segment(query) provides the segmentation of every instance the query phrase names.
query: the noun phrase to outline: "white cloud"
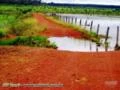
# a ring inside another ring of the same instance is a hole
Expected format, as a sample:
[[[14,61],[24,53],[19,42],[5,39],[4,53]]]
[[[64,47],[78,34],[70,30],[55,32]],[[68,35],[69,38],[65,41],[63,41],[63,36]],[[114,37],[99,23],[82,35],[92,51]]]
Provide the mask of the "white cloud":
[[[113,5],[120,5],[120,1],[118,0],[44,0],[42,1],[49,2],[62,3],[72,3],[79,4],[77,3],[82,4],[100,4]]]

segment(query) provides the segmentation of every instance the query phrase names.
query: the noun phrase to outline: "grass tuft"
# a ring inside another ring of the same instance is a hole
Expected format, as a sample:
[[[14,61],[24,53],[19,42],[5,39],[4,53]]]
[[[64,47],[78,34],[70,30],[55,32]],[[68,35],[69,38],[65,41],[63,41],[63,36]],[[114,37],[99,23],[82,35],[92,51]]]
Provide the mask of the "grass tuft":
[[[16,23],[12,24],[9,31],[10,33],[15,35],[18,36],[29,36],[40,35],[38,34],[46,29],[46,27],[39,24],[36,20],[37,19],[35,19],[28,15],[23,15],[25,16],[21,17],[20,18]]]
[[[56,49],[57,47],[54,43],[50,43],[47,37],[39,36],[19,36],[17,37],[12,39],[0,40],[0,45],[21,45],[35,47],[43,47],[52,48]]]

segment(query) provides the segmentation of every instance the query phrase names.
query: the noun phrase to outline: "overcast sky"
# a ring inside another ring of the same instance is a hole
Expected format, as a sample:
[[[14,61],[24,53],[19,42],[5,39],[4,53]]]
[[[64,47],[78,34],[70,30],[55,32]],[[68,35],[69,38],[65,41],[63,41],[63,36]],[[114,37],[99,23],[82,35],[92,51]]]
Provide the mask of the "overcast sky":
[[[62,3],[76,3],[79,4],[77,3],[82,4],[101,4],[114,5],[120,5],[120,0],[43,0],[41,1],[49,2]]]

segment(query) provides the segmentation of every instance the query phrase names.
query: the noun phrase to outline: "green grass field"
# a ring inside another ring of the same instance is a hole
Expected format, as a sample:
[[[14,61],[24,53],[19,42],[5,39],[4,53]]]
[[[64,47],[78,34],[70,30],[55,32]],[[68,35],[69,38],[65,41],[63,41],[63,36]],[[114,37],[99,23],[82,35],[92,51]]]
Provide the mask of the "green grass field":
[[[63,6],[65,7],[61,6],[57,7],[53,6],[41,5],[35,5],[37,6],[33,5],[34,6],[30,5],[0,5],[0,13],[10,13],[8,14],[13,13],[25,13],[29,11],[30,12],[35,12],[50,13],[66,13],[81,14],[93,14],[91,15],[95,14],[110,15],[120,15],[120,9],[111,9],[97,8],[87,8],[73,7],[69,7],[65,6],[67,7]]]

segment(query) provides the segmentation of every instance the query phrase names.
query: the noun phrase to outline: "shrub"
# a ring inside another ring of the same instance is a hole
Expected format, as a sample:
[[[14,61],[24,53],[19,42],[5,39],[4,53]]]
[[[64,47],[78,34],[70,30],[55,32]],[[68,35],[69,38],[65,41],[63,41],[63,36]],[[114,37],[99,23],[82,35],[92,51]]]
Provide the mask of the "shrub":
[[[21,20],[18,20],[18,22],[13,24],[14,25],[11,25],[10,29],[10,33],[15,35],[18,36],[28,36],[35,35],[39,35],[40,32],[44,30],[45,30],[45,26],[43,26],[38,23],[37,22],[34,18],[28,17],[30,18],[24,18],[23,20],[19,19]]]
[[[0,45],[23,45],[27,46],[40,47],[54,48],[58,48],[57,47],[54,43],[50,43],[48,39],[46,37],[40,36],[20,36],[13,39],[1,40],[0,41]]]

